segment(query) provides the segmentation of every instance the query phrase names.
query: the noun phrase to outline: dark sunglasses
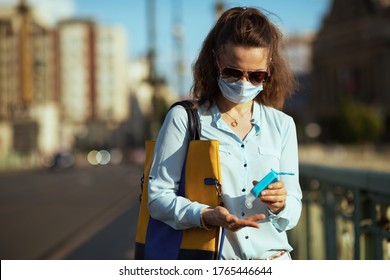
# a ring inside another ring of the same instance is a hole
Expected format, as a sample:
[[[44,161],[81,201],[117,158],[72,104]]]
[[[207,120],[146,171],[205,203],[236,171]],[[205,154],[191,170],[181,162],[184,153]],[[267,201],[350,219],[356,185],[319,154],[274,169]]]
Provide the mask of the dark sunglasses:
[[[258,85],[267,81],[269,74],[268,72],[264,70],[248,71],[243,71],[239,69],[227,67],[221,70],[221,78],[229,82],[235,82],[241,80],[244,75],[253,85]]]

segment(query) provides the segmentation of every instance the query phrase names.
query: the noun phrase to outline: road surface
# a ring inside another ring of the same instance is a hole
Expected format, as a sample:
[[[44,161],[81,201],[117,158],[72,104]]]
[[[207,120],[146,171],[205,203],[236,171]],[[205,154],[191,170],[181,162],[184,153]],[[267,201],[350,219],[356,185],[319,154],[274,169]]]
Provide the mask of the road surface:
[[[31,171],[20,173],[0,173],[0,259],[99,259],[103,260],[114,259],[133,259],[134,239],[138,214],[140,187],[140,179],[142,175],[142,166],[138,164],[124,164],[115,166],[99,166],[81,167],[51,172],[47,170]]]

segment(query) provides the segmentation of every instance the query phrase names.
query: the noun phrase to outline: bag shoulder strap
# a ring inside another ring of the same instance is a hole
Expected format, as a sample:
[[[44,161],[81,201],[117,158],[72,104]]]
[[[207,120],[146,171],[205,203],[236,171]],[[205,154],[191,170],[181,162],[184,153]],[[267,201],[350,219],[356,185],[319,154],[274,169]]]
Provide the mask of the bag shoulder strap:
[[[174,107],[179,105],[183,106],[186,110],[188,117],[188,129],[190,137],[190,141],[193,140],[200,140],[200,134],[201,128],[200,121],[197,109],[193,100],[183,100],[181,101],[175,102],[170,108],[170,109]]]

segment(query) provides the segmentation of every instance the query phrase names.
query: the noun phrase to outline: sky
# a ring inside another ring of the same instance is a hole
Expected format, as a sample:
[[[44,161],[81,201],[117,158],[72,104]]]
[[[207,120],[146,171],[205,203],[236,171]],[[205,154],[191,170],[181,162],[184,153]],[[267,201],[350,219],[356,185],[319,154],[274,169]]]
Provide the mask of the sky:
[[[174,44],[172,23],[180,20],[182,28],[182,51],[186,75],[184,79],[188,81],[191,77],[191,65],[196,58],[205,37],[215,22],[214,7],[216,0],[155,0],[156,45],[158,73],[169,80],[173,80],[175,75],[174,63],[178,52]],[[102,25],[109,25],[122,26],[127,34],[129,60],[143,56],[148,52],[147,17],[152,17],[147,7],[147,0],[26,0],[35,6],[38,10],[50,23],[54,23],[58,20],[72,16],[92,18]],[[269,12],[271,20],[282,30],[285,35],[300,34],[317,31],[320,27],[324,17],[328,11],[332,0],[225,0],[225,6],[229,8],[235,6],[253,6]],[[20,0],[0,0],[0,6],[16,4]]]

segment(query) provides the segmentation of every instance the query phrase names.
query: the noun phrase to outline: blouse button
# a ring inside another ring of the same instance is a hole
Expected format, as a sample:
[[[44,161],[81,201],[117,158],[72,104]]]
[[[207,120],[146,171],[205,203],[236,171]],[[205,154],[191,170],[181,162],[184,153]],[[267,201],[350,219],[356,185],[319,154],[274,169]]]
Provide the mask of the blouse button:
[[[245,162],[244,167],[247,167],[247,164]]]
[[[247,190],[244,188],[240,191],[245,192]]]

